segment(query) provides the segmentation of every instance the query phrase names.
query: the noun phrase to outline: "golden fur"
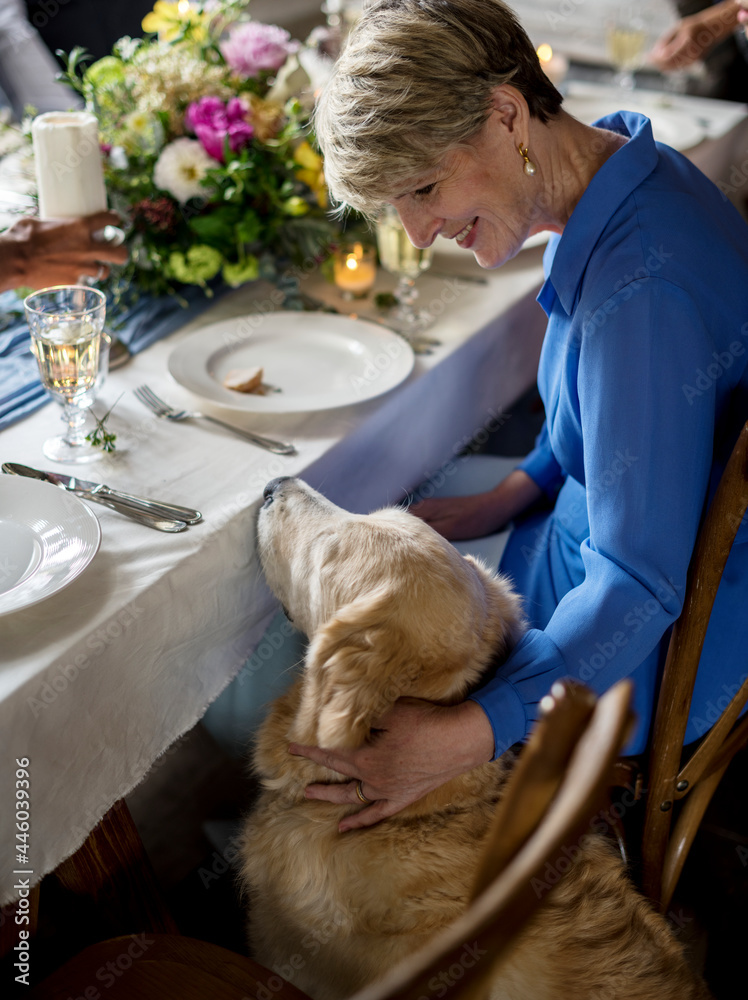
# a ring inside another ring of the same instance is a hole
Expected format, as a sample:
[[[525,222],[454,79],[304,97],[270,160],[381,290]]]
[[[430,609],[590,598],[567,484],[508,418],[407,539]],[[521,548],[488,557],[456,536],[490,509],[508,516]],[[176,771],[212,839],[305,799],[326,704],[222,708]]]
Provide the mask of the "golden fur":
[[[258,735],[253,764],[264,789],[246,825],[242,854],[242,880],[251,900],[250,941],[253,957],[293,982],[316,1000],[342,1000],[407,956],[464,910],[481,846],[510,763],[501,758],[452,780],[395,816],[373,827],[341,835],[336,829],[341,817],[361,807],[306,800],[303,789],[311,782],[349,780],[287,751],[290,741],[333,748],[360,746],[376,719],[400,697],[415,697],[444,704],[460,702],[497,656],[505,655],[524,630],[519,601],[506,582],[470,557],[463,557],[422,521],[398,508],[357,516],[340,509],[298,479],[281,480],[261,511],[258,527],[262,563],[269,583],[298,627],[310,638],[302,677],[273,706]],[[602,1000],[695,1000],[708,995],[693,977],[667,925],[631,887],[616,852],[601,836],[588,836],[581,850],[571,850],[570,868],[523,936],[492,990],[493,1000]],[[433,996],[440,996],[444,983],[434,982]]]

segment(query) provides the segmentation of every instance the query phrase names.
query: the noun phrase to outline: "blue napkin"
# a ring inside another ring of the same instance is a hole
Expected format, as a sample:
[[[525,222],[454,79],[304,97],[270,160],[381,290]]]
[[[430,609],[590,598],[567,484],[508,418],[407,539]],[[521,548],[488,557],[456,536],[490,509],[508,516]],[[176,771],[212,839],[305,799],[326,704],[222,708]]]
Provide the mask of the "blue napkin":
[[[30,349],[29,331],[24,317],[22,300],[13,291],[0,294],[0,430],[31,414],[51,399],[41,385],[36,360]],[[117,316],[108,318],[107,328],[133,352],[137,353],[181,327],[204,311],[230,288],[218,284],[211,299],[199,286],[188,286],[181,292],[181,303],[172,296],[155,297],[143,296]]]

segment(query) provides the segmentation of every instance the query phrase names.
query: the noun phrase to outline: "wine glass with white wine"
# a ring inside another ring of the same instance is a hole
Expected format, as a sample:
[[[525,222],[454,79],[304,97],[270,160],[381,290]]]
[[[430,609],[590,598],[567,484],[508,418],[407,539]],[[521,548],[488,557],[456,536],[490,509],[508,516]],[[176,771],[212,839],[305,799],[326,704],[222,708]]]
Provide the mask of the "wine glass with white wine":
[[[432,324],[435,318],[425,309],[416,309],[414,304],[419,294],[414,286],[418,276],[430,267],[433,256],[433,246],[423,249],[416,248],[410,241],[397,212],[392,206],[386,205],[376,223],[377,242],[380,261],[384,268],[399,279],[395,294],[399,304],[387,320],[408,340]],[[434,345],[438,341],[428,341]]]
[[[614,81],[622,90],[632,91],[635,87],[634,71],[643,65],[647,44],[647,33],[645,24],[639,8],[635,5],[625,3],[618,6],[614,15],[606,25],[606,44],[608,57],[616,70]]]
[[[42,449],[46,457],[61,463],[89,462],[100,457],[102,452],[86,441],[83,431],[85,420],[85,407],[90,404],[99,372],[99,354],[106,309],[106,298],[100,290],[87,286],[72,285],[47,288],[31,294],[23,301],[31,336],[32,350],[36,357],[43,387],[62,405],[66,429],[64,434],[46,441]]]

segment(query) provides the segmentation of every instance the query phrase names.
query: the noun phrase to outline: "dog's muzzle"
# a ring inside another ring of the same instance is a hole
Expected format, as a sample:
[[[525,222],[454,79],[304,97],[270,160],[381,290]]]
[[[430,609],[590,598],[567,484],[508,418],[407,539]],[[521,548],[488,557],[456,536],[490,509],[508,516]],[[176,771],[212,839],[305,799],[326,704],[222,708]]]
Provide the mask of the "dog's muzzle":
[[[282,477],[278,477],[268,482],[263,491],[263,495],[264,501],[263,506],[268,507],[273,501],[276,493],[282,484],[292,479],[294,477],[284,476]]]

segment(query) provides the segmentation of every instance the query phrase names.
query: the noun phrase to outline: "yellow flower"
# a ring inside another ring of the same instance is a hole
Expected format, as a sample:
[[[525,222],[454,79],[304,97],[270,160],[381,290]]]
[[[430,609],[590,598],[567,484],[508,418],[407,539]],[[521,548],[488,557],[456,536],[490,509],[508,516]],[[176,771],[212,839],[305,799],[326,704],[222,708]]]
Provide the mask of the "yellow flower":
[[[312,148],[308,142],[304,141],[294,151],[294,161],[299,164],[300,169],[295,170],[296,178],[307,185],[316,196],[318,205],[323,209],[327,203],[327,192],[324,175],[322,158]]]
[[[206,18],[203,14],[193,10],[188,1],[170,2],[166,0],[156,0],[154,9],[143,18],[141,27],[145,33],[158,33],[160,41],[171,41],[182,35],[188,35],[196,41],[203,41],[207,37]]]

